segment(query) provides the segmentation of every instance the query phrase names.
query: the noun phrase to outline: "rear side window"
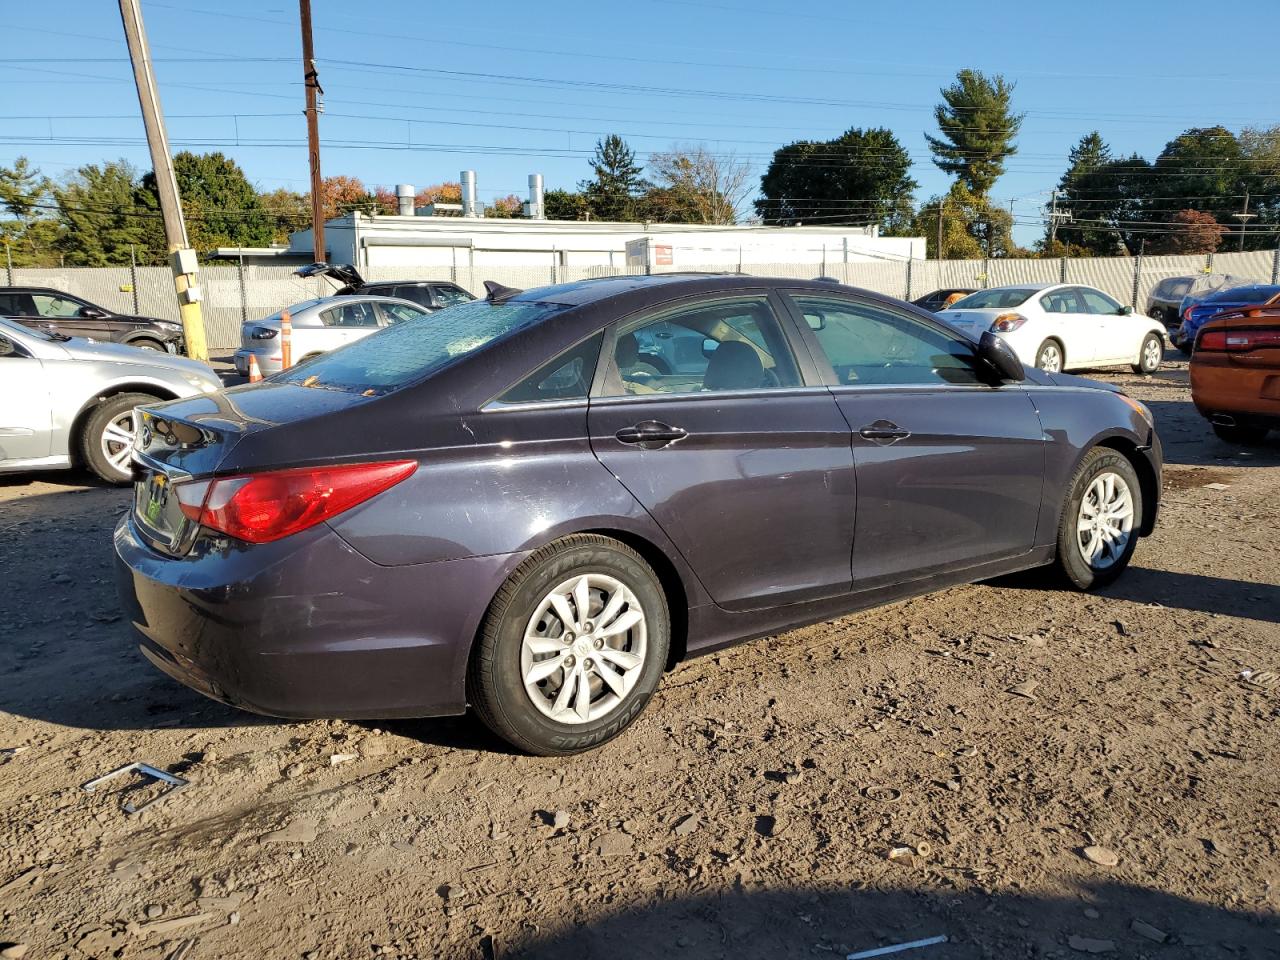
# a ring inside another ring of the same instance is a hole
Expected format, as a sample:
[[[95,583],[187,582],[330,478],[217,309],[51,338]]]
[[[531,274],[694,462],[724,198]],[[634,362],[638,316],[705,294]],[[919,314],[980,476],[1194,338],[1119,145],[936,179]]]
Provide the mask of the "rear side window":
[[[408,300],[425,307],[431,307],[429,288],[425,285],[411,284],[402,284],[386,290],[380,291],[386,295]]]
[[[973,349],[969,344],[917,319],[875,305],[840,299],[805,296],[792,296],[836,373],[840,383],[847,385],[884,384],[906,385],[977,384],[983,382],[976,372]]]
[[[1046,312],[1064,314],[1085,312],[1083,305],[1077,299],[1076,291],[1072,288],[1065,288],[1052,291],[1040,298],[1040,305]]]
[[[588,395],[598,360],[603,334],[599,333],[571,348],[539,368],[518,384],[508,390],[497,399],[502,403],[522,403],[578,399],[585,399]]]
[[[1023,288],[1004,288],[978,291],[965,297],[952,305],[952,309],[984,309],[1017,307],[1029,300],[1037,291]]]
[[[468,302],[475,299],[471,294],[457,287],[451,286],[436,286],[436,296],[440,306],[447,307]]]
[[[339,305],[322,312],[321,317],[322,324],[327,327],[374,327],[378,325],[376,314],[373,305],[367,302],[358,302]]]
[[[423,379],[443,367],[494,342],[536,324],[566,309],[565,305],[517,300],[497,305],[479,299],[442,313],[428,314],[396,324],[277,375],[274,380],[378,396]]]
[[[30,295],[23,293],[0,293],[0,315],[7,316],[36,316],[34,304]]]

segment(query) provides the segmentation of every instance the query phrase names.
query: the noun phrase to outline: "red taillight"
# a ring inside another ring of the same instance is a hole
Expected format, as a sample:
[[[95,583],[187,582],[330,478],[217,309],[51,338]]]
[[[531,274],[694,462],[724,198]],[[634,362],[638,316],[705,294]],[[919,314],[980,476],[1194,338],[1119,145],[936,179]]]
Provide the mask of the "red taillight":
[[[301,531],[358,505],[405,479],[416,470],[417,461],[388,462],[295,469],[229,477],[178,485],[174,488],[184,515],[200,524],[253,544],[271,542]]]
[[[1017,313],[1003,313],[995,318],[990,329],[994,332],[1005,333],[1015,331],[1027,322],[1027,318]]]
[[[1213,351],[1243,352],[1257,349],[1280,348],[1280,329],[1261,328],[1244,330],[1215,330],[1203,332],[1197,344],[1197,349]]]

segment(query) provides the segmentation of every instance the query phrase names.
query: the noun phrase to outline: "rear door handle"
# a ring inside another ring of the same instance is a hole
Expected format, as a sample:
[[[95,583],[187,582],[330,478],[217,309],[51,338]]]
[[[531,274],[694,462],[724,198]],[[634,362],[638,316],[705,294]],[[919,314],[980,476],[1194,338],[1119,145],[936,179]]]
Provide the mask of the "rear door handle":
[[[656,449],[686,437],[688,432],[680,427],[670,425],[660,421],[649,420],[618,430],[615,435],[617,440],[623,443],[640,445],[646,449]]]
[[[878,420],[872,424],[863,427],[858,431],[861,437],[879,443],[890,443],[910,436],[911,432],[887,420]]]

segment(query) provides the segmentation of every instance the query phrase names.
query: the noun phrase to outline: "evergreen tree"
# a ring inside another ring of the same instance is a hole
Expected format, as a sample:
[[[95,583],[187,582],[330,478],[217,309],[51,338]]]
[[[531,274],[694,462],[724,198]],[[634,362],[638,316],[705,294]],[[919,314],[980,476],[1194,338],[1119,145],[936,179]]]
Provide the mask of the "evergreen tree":
[[[636,214],[636,200],[649,186],[641,176],[642,168],[636,161],[634,153],[622,138],[614,133],[597,142],[595,155],[590,162],[594,177],[581,183],[580,187],[586,195],[588,207],[593,218],[601,220],[619,221],[633,219]]]
[[[941,90],[944,102],[935,106],[934,115],[942,137],[926,136],[937,166],[962,181],[975,196],[986,197],[994,183],[1004,171],[1004,159],[1017,153],[1014,141],[1025,115],[1011,113],[1010,102],[1014,86],[999,75],[989,78],[977,70],[960,70],[954,84]]]
[[[163,263],[165,250],[158,210],[146,201],[155,194],[141,188],[134,168],[127,161],[119,160],[101,165],[91,164],[81,167],[64,185],[55,188],[54,192],[64,230],[59,239],[59,246],[68,264],[80,266],[102,266],[126,264],[130,259],[130,246],[136,247],[140,263]]]
[[[220,246],[264,246],[270,243],[273,235],[273,225],[255,189],[239,166],[220,152],[201,154],[183,151],[173,157],[176,182],[186,218],[189,240],[195,249],[206,252]],[[142,188],[152,193],[156,190],[154,172],[149,172],[142,179]]]

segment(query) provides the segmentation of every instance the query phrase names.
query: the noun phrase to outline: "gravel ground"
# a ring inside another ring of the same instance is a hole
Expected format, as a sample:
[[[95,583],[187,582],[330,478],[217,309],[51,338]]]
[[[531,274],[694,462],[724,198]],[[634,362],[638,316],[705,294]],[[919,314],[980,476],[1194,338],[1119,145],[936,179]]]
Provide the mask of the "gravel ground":
[[[108,536],[129,495],[73,475],[0,478],[0,946],[28,944],[28,957],[169,958],[190,938],[193,958],[449,957],[770,958],[829,956],[945,934],[950,940],[905,955],[932,958],[1111,956],[1165,958],[1280,958],[1280,689],[1242,681],[1243,669],[1280,669],[1280,443],[1246,452],[1219,443],[1190,407],[1184,364],[1172,363],[1153,380],[1108,374],[1155,409],[1169,462],[1162,521],[1121,581],[1098,596],[1067,592],[1039,573],[953,590],[755,642],[680,666],[630,733],[592,754],[565,760],[514,756],[469,718],[375,724],[268,721],[207,701],[151,669],[132,648],[112,590]],[[182,774],[191,786],[128,818],[117,786],[86,794],[78,784],[136,759]]]

